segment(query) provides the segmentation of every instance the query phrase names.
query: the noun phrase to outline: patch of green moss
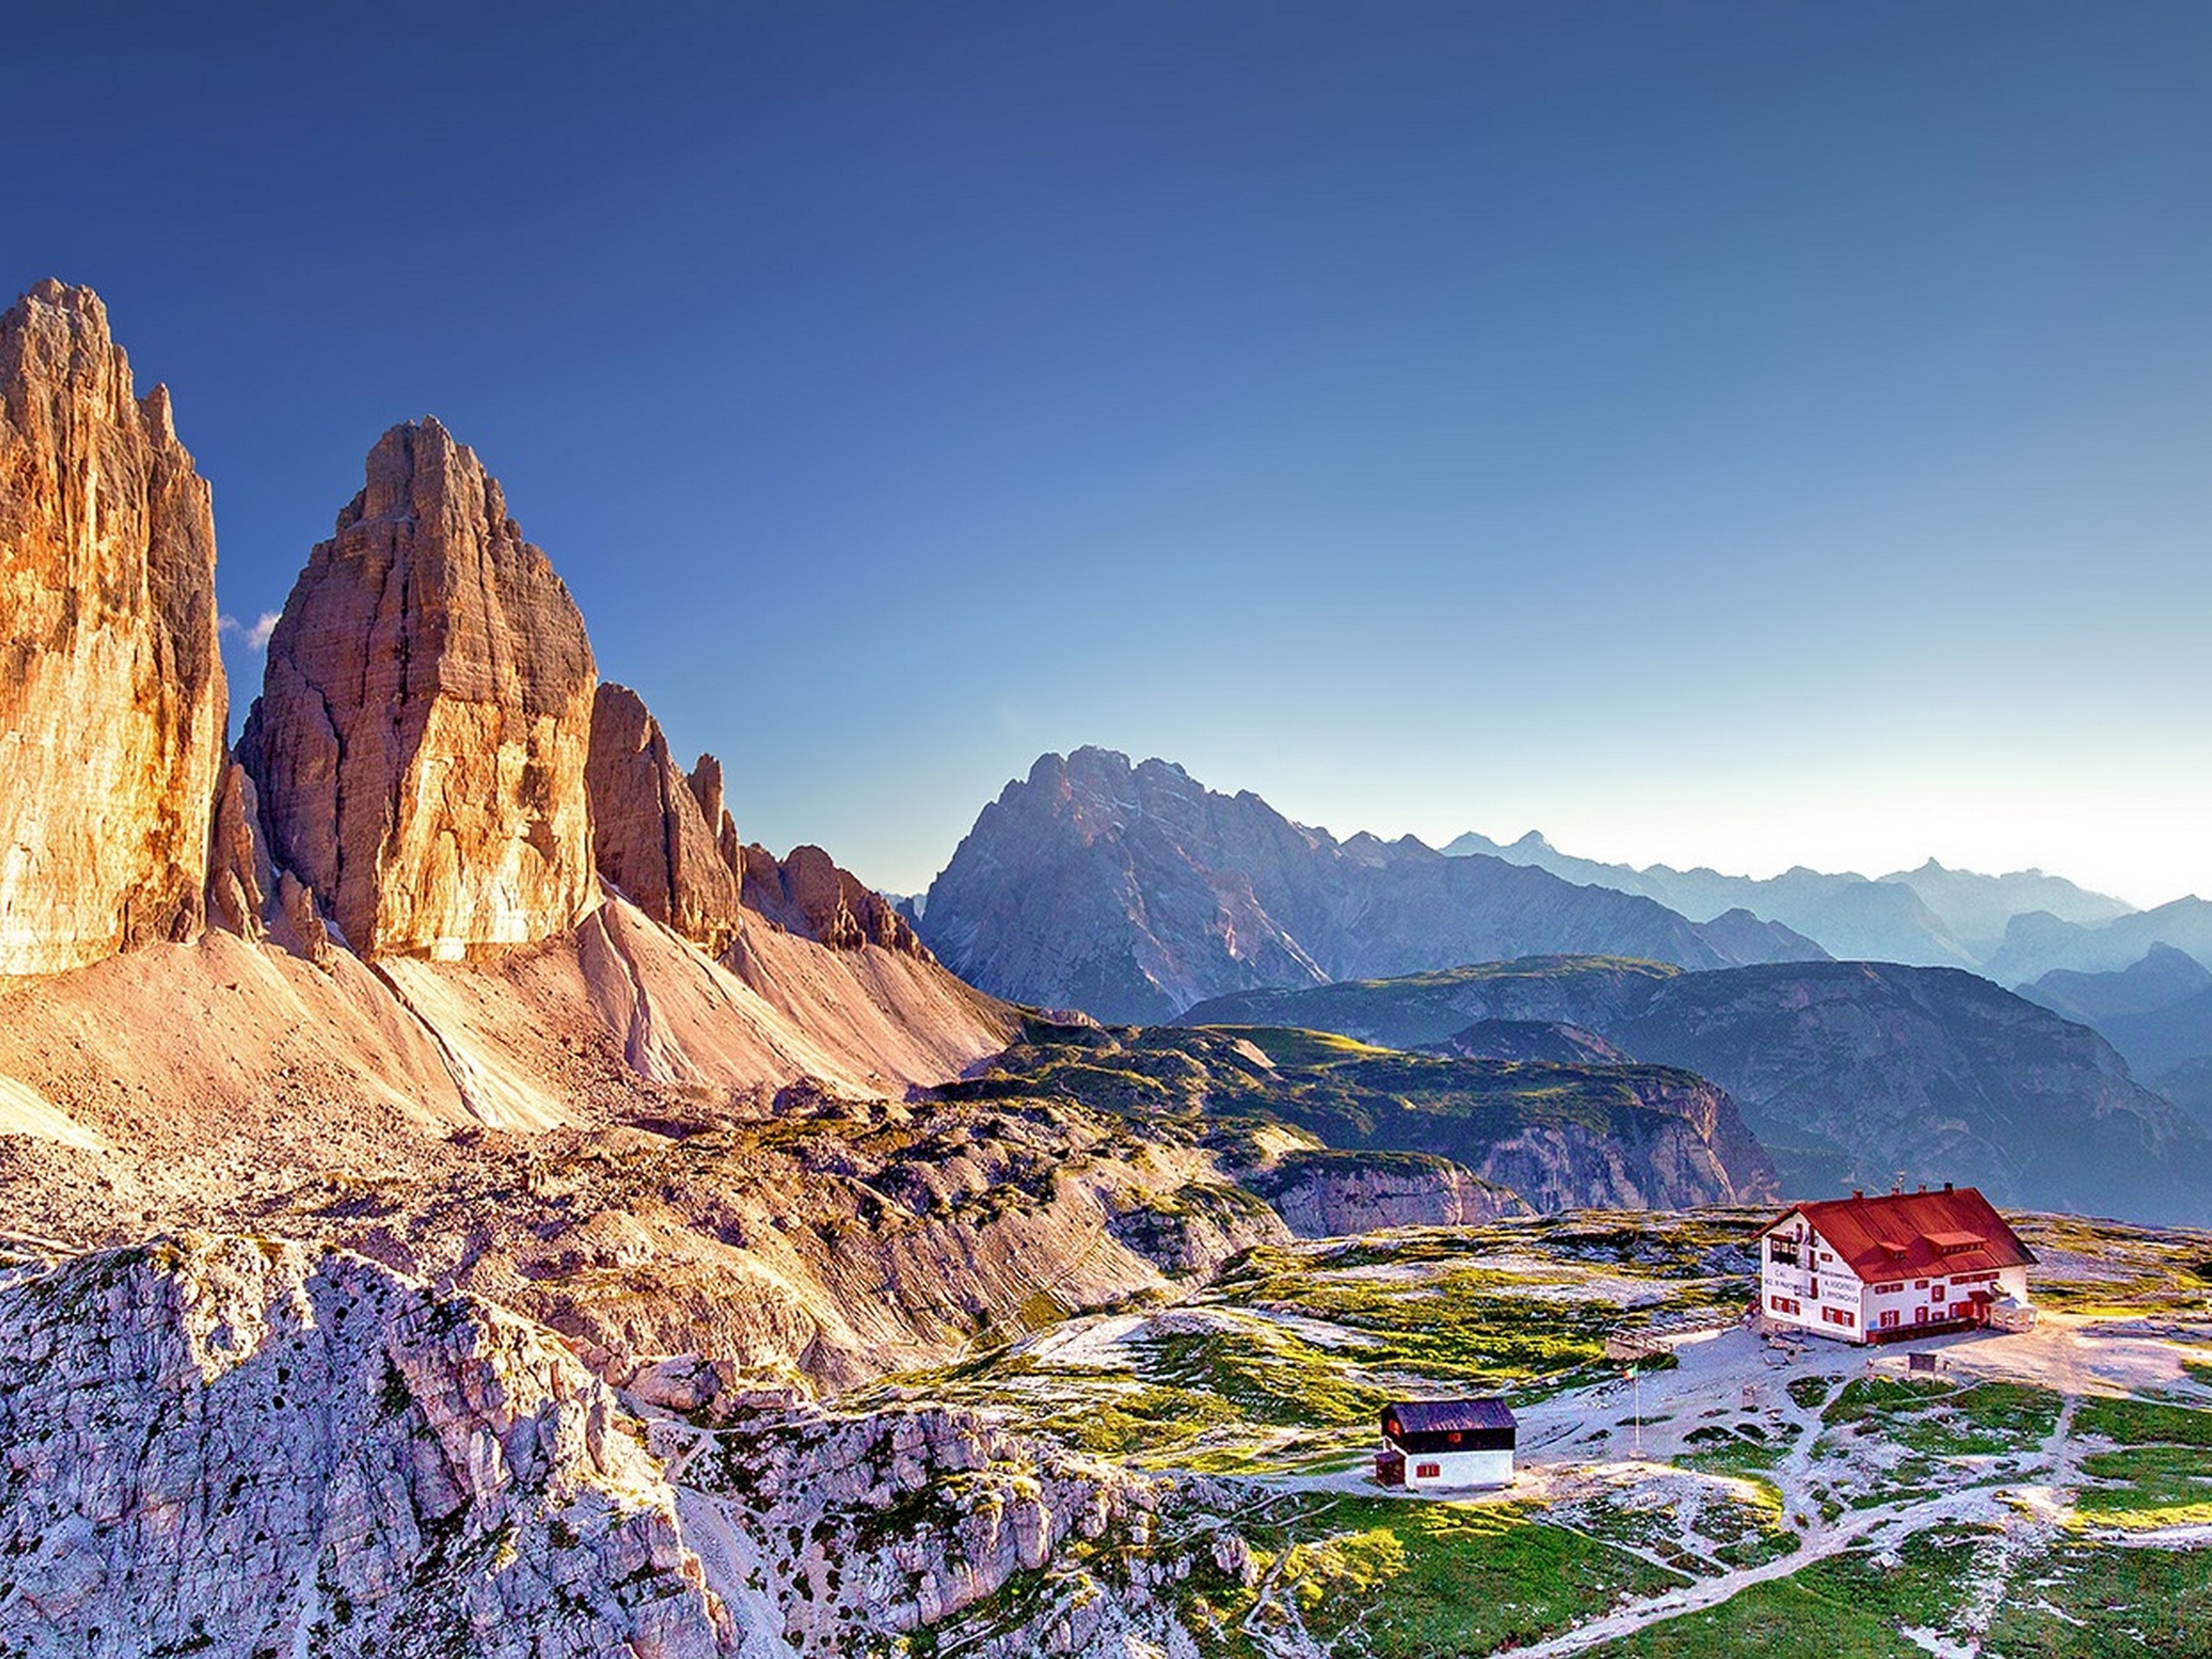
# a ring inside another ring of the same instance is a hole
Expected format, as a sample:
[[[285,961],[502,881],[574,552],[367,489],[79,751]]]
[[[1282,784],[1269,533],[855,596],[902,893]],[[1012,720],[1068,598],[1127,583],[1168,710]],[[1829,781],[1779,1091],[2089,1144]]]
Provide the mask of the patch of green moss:
[[[2101,1436],[2126,1447],[2157,1444],[2212,1447],[2212,1413],[2133,1399],[2099,1398],[2085,1401],[2076,1412],[2073,1425],[2075,1433]]]
[[[1944,1629],[1955,1616],[1972,1583],[1968,1564],[1983,1539],[1974,1534],[1955,1533],[1909,1538],[1893,1561],[1856,1550],[1815,1562],[1786,1577],[1751,1586],[1719,1605],[1650,1626],[1632,1637],[1592,1649],[1598,1659],[1715,1659],[1719,1656],[1759,1656],[1759,1659],[1925,1659],[1926,1650],[1901,1634],[1904,1627]]]
[[[1529,1643],[1605,1608],[1624,1592],[1635,1597],[1657,1593],[1681,1581],[1679,1576],[1574,1531],[1535,1521],[1516,1506],[1345,1499],[1312,1517],[1326,1530],[1293,1547],[1283,1560],[1283,1577],[1311,1633],[1334,1651],[1356,1650],[1376,1659],[1460,1659]]]
[[[2091,1454],[2082,1460],[2083,1474],[2099,1484],[2086,1485],[2077,1493],[2077,1509],[2083,1516],[2111,1523],[2138,1527],[2160,1527],[2212,1523],[2212,1449],[2192,1446],[2152,1445]]]
[[[2212,1552],[2163,1550],[2082,1545],[2060,1548],[2041,1560],[2024,1563],[2016,1570],[2015,1582],[2033,1585],[2032,1593],[2009,1596],[1998,1611],[1983,1644],[1983,1652],[2009,1659],[2138,1659],[2151,1654],[2164,1659],[2204,1659],[2212,1655]]]

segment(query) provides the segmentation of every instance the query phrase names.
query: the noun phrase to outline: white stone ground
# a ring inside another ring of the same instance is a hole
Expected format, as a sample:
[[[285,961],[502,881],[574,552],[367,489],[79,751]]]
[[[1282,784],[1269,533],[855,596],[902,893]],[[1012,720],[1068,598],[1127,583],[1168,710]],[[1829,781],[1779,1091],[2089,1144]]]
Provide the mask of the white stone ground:
[[[1751,1483],[1671,1467],[1671,1460],[1700,1446],[1687,1437],[1700,1428],[1756,1423],[1785,1452],[1764,1478],[1781,1493],[1784,1524],[1800,1538],[1796,1550],[1761,1565],[1721,1571],[1634,1603],[1521,1651],[1523,1659],[1560,1659],[1726,1600],[1750,1585],[1781,1578],[1851,1547],[1894,1550],[1909,1535],[1949,1524],[1999,1529],[2001,1541],[1978,1554],[1964,1633],[1906,1632],[1917,1647],[1950,1659],[1979,1652],[1978,1638],[2002,1603],[2013,1563],[2037,1555],[2069,1522],[2081,1453],[2070,1431],[2082,1395],[2156,1393],[2184,1403],[2212,1406],[2212,1390],[2184,1370],[2183,1361],[2212,1362],[2212,1325],[2086,1320],[2045,1313],[2032,1332],[1949,1334],[1873,1350],[1819,1339],[1773,1343],[1743,1327],[1679,1350],[1677,1367],[1562,1394],[1518,1410],[1520,1456],[1512,1487],[1462,1501],[1541,1504],[1550,1520],[1571,1525],[1599,1510],[1650,1516],[1675,1546],[1699,1553],[1698,1516],[1713,1498],[1759,1494]],[[2007,1458],[1948,1459],[1945,1478],[1952,1490],[1881,1502],[1876,1497],[1898,1451],[1874,1439],[1831,1433],[1815,1459],[1823,1427],[1819,1408],[1801,1407],[1788,1392],[1792,1379],[1818,1376],[1835,1388],[1855,1376],[1904,1376],[1912,1352],[1936,1353],[1942,1381],[2009,1381],[2053,1389],[2069,1397],[2051,1437]],[[2212,1544],[2212,1527],[2091,1535],[2126,1545],[2186,1548]],[[1380,1492],[1369,1473],[1356,1471],[1278,1479],[1289,1489]],[[1605,1541],[1665,1566],[1662,1554],[1622,1540],[1609,1526]],[[1821,1497],[1865,1502],[1827,1517]]]

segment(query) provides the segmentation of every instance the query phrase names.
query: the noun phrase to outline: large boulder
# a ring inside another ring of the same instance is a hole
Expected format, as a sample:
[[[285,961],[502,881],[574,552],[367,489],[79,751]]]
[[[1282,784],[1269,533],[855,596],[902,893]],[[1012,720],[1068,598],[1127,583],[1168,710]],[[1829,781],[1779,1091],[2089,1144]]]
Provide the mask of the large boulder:
[[[366,485],[340,517],[334,537],[315,547],[270,639],[263,690],[239,746],[258,786],[276,863],[297,873],[360,953],[455,958],[569,931],[597,902],[585,780],[596,671],[581,615],[541,550],[523,541],[496,481],[435,419],[390,429],[368,455]]]
[[[645,912],[718,956],[736,936],[740,916],[739,872],[726,858],[717,834],[726,818],[720,762],[704,755],[689,777],[676,766],[660,727],[634,690],[609,683],[597,688],[587,776],[599,874]]]
[[[137,398],[126,354],[111,342],[105,308],[93,292],[48,280],[0,315],[0,976],[50,974],[85,965],[144,943],[190,938],[202,931],[212,812],[224,766],[226,690],[218,648],[211,493],[175,435],[165,387]]]

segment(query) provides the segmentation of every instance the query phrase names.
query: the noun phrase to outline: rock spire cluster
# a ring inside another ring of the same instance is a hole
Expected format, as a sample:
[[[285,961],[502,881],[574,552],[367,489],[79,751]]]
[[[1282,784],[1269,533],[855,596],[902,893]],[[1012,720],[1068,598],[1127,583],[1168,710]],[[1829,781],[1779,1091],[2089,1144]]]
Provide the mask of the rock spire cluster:
[[[935,960],[906,918],[883,896],[836,864],[828,853],[817,846],[802,845],[780,861],[756,843],[744,848],[744,904],[783,928],[836,949],[858,949],[868,944],[931,961]]]
[[[645,703],[627,687],[601,683],[582,615],[543,552],[524,539],[495,478],[434,418],[393,426],[368,453],[364,483],[298,576],[268,643],[264,685],[231,754],[214,594],[211,494],[175,435],[164,389],[139,399],[97,296],[48,281],[0,315],[0,976],[54,975],[150,942],[192,940],[210,921],[251,942],[267,936],[327,968],[336,942],[361,957],[456,959],[569,935],[598,906],[603,883],[713,956],[737,944],[746,913],[838,950],[878,945],[930,961],[903,916],[815,847],[780,860],[740,841],[713,755],[683,771]]]

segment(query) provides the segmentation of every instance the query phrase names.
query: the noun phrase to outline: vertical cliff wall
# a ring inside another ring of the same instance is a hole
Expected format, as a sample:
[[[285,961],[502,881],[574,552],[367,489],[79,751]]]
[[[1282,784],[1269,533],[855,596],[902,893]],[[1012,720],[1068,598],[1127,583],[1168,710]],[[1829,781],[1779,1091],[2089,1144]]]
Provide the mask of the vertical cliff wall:
[[[47,281],[0,315],[0,976],[48,974],[79,967],[146,942],[194,938],[202,928],[212,810],[223,765],[226,694],[217,645],[211,493],[175,435],[165,388],[137,399],[126,354],[111,340],[105,307],[91,290]]]
[[[368,455],[366,485],[340,517],[335,537],[314,549],[270,639],[264,689],[239,747],[258,787],[276,861],[314,888],[353,946],[364,954],[462,957],[483,947],[528,943],[566,931],[597,902],[585,782],[596,671],[581,615],[543,553],[523,540],[496,481],[435,419],[389,430]]]
[[[676,766],[661,728],[634,691],[611,683],[597,688],[587,774],[598,870],[644,912],[719,956],[736,936],[740,918],[739,871],[725,856],[716,832],[728,817],[722,803],[721,763],[704,755],[689,778]]]

